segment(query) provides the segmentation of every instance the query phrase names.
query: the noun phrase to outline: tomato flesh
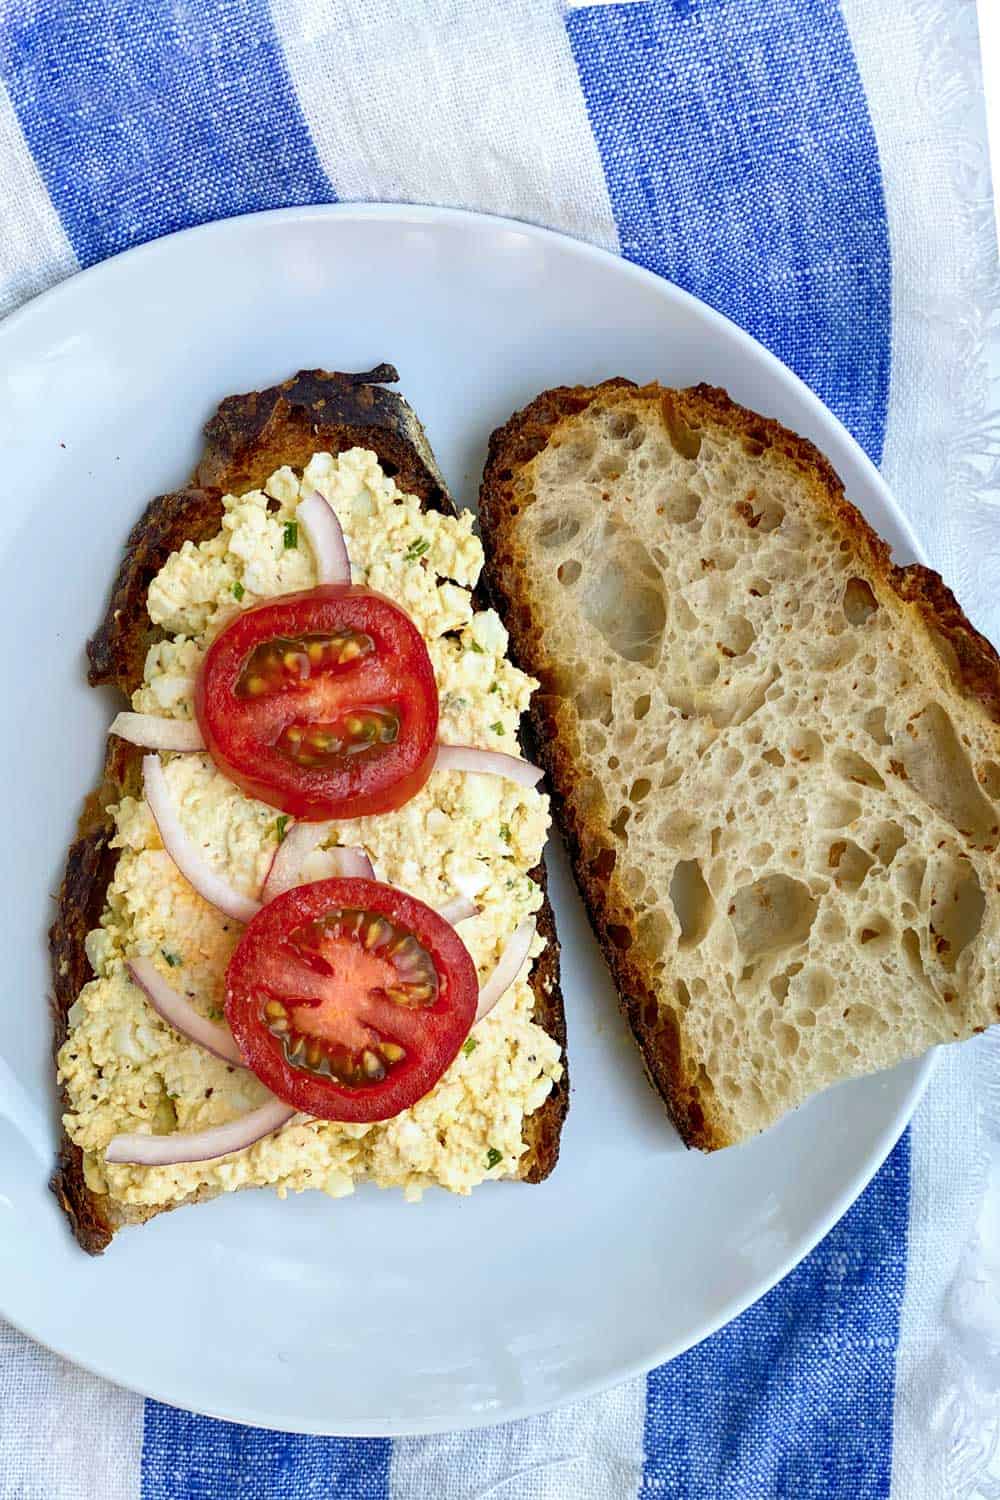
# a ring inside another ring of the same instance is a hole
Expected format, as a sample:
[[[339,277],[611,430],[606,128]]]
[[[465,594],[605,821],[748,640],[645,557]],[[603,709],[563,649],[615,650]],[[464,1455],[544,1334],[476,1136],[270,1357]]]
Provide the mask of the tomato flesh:
[[[228,1021],[243,1058],[270,1090],[300,1111],[331,1120],[367,1122],[393,1117],[429,1091],[454,1059],[472,1024],[478,1003],[478,981],[474,963],[454,928],[425,904],[395,888],[371,880],[333,879],[297,887],[264,906],[248,925],[227,969],[225,1006]]]
[[[346,819],[395,810],[419,791],[433,768],[438,724],[438,693],[426,644],[410,618],[387,598],[356,586],[323,585],[317,589],[268,601],[240,614],[220,633],[208,652],[196,684],[195,713],[211,756],[222,771],[252,796],[303,820]]]
[[[344,756],[365,752],[379,744],[393,744],[399,736],[400,717],[393,709],[376,706],[357,706],[350,709],[331,722],[314,722],[304,726],[298,723],[284,727],[275,743],[277,750],[296,764],[307,767],[318,766],[336,766]]]
[[[316,632],[295,638],[280,636],[260,642],[249,655],[237,680],[235,691],[237,696],[250,698],[287,686],[294,686],[319,674],[349,667],[361,657],[369,655],[375,648],[371,637],[359,631],[344,629],[324,634]]]

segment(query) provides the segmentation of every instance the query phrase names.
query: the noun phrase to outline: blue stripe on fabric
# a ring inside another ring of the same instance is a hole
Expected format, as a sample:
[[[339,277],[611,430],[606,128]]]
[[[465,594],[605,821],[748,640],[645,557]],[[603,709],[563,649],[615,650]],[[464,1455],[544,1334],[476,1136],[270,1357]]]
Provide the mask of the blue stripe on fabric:
[[[748,1500],[882,1500],[890,1494],[895,1359],[906,1274],[909,1166],[908,1132],[865,1192],[819,1247],[774,1290],[721,1332],[648,1377],[643,1500],[688,1500],[691,1496]]]
[[[302,115],[266,5],[255,0],[204,0],[196,5],[153,0],[11,0],[0,28],[0,68],[27,142],[78,259],[87,265],[132,245],[184,227],[253,210],[335,200]]]
[[[841,418],[877,463],[881,455],[889,385],[891,346],[890,250],[877,147],[850,41],[835,0],[647,0],[640,4],[604,5],[569,12],[567,26],[625,256],[690,290],[747,329],[795,370]]]
[[[145,1407],[141,1500],[388,1500],[391,1441],[382,1439],[302,1437],[265,1429],[249,1428],[187,1413],[147,1399]]]

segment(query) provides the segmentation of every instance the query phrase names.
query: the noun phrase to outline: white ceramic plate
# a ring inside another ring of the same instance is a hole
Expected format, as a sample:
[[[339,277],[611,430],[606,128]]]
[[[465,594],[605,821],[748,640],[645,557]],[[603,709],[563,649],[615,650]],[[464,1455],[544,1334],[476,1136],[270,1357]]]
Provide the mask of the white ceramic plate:
[[[878,474],[840,424],[779,362],[723,318],[656,277],[581,244],[509,221],[412,207],[303,208],[224,222],[161,240],[80,275],[25,308],[0,329],[0,452],[3,456],[4,523],[0,544],[5,730],[4,989],[0,1010],[0,1310],[20,1327],[80,1364],[174,1404],[255,1424],[310,1432],[396,1435],[471,1426],[524,1415],[608,1385],[678,1354],[738,1314],[788,1271],[845,1211],[896,1141],[929,1074],[929,1061],[828,1092],[752,1144],[708,1158],[683,1151],[620,1023],[608,978],[557,848],[549,855],[564,961],[573,1091],[558,1170],[543,1186],[485,1185],[466,1200],[432,1191],[419,1208],[371,1187],[337,1203],[315,1193],[280,1202],[271,1192],[245,1193],[169,1214],[121,1237],[101,1260],[78,1250],[45,1184],[56,1137],[44,933],[81,798],[96,781],[112,700],[84,686],[84,640],[98,621],[126,533],[150,496],[184,483],[199,451],[199,428],[221,396],[270,384],[304,366],[354,370],[394,361],[459,502],[474,504],[489,432],[544,387],[622,374],[679,385],[707,379],[810,437],[829,455],[858,505],[905,557],[917,547]]]

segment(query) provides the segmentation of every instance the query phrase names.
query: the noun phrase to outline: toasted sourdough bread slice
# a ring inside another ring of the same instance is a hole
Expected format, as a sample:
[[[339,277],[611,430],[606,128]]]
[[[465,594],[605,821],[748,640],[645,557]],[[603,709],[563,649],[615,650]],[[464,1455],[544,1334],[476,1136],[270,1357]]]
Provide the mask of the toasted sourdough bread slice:
[[[190,488],[154,499],[131,532],[103,623],[88,647],[91,684],[115,684],[127,697],[142,681],[147,648],[163,634],[149,623],[145,602],[149,584],[169,556],[188,538],[197,543],[214,535],[221,525],[223,495],[259,487],[280,466],[302,467],[316,450],[338,453],[356,446],[372,449],[403,492],[417,495],[426,509],[456,513],[419,422],[403,398],[379,384],[399,378],[390,365],[361,374],[302,372],[276,388],[226,399],[206,427],[207,445]],[[127,794],[141,795],[141,751],[112,736],[101,786],[88,798],[68,858],[50,938],[54,988],[55,1052],[66,1038],[69,1009],[91,974],[84,945],[87,932],[98,924],[118,854],[107,846],[114,827],[107,809]],[[92,1192],[85,1183],[81,1150],[64,1134],[52,1186],[83,1249],[99,1254],[122,1224],[141,1223],[169,1207],[138,1208]],[[540,1108],[526,1118],[519,1177],[528,1182],[542,1181],[554,1167],[569,1094],[566,1071]],[[566,1049],[555,922],[546,896],[536,919],[546,945],[531,975],[535,1021]],[[539,867],[531,876],[545,889],[545,868]],[[203,1187],[185,1202],[215,1196]]]
[[[885,545],[845,497],[838,477],[813,445],[706,386],[678,391],[614,380],[597,387],[545,392],[492,436],[480,503],[488,588],[511,634],[514,660],[543,683],[533,701],[532,728],[577,879],[650,1076],[687,1144],[714,1150],[756,1133],[817,1090],[981,1030],[1000,1017],[1000,858],[1000,661],[936,574],[920,566],[896,568]]]

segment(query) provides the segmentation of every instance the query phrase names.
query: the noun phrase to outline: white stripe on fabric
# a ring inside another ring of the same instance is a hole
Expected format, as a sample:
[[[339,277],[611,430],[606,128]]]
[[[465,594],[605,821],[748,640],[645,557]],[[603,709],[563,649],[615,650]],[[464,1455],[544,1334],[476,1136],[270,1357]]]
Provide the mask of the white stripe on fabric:
[[[1000,507],[997,503],[998,397],[995,376],[999,369],[993,311],[1000,301],[974,0],[842,0],[879,147],[893,261],[893,363],[883,471],[931,556],[981,630],[1000,639]],[[1000,1357],[1000,1298],[995,1289],[1000,1240],[1000,1041],[990,1033],[960,1048],[946,1048],[912,1129],[908,1270],[897,1357],[891,1500],[945,1500],[994,1492],[1000,1411],[996,1374]]]
[[[4,316],[23,302],[76,270],[77,261],[27,146],[6,90],[0,84],[0,157],[4,170],[4,226],[0,241],[0,317]]]
[[[479,0],[430,0],[418,9],[406,0],[272,0],[272,13],[301,106],[323,166],[341,200],[424,202],[479,210],[537,222],[617,251],[618,239],[598,150],[593,138],[558,0],[511,0],[488,7]]]
[[[945,1048],[912,1129],[907,1284],[901,1316],[897,1360],[891,1500],[956,1500],[997,1493],[983,1483],[992,1458],[996,1460],[1000,1399],[997,1389],[997,1361],[1000,1356],[1000,1302],[996,1243],[985,1256],[982,1213],[990,1171],[990,1132],[995,1150],[1000,1141],[1000,1037],[990,1033],[961,1047]]]
[[[0,1500],[80,1500],[84,1497],[98,1497],[102,1500],[140,1500],[144,1400],[140,1396],[124,1391],[71,1365],[0,1321]]]
[[[80,1495],[100,1495],[108,1500],[138,1500],[144,1405],[140,1397],[119,1390],[63,1361],[0,1321],[0,1453],[0,1500],[77,1500]],[[29,151],[5,89],[0,84],[0,155],[5,171],[5,219],[0,244],[0,317],[78,269],[78,264]]]
[[[395,1441],[390,1472],[391,1500],[477,1500],[583,1500],[634,1500],[642,1485],[646,1383],[641,1377],[592,1398],[566,1406],[541,1416],[478,1431]]]
[[[879,148],[890,233],[893,274],[893,365],[883,464],[884,475],[913,522],[930,555],[980,629],[1000,637],[1000,526],[994,475],[988,473],[1000,450],[995,397],[989,390],[988,357],[993,311],[1000,298],[974,0],[842,0]]]

